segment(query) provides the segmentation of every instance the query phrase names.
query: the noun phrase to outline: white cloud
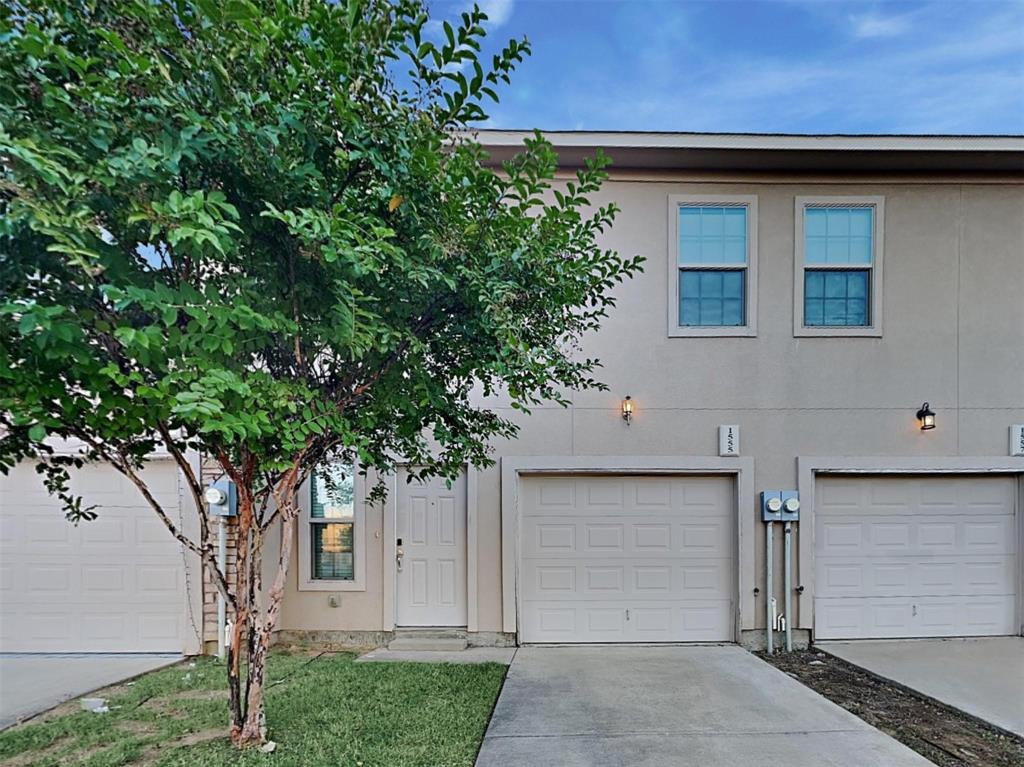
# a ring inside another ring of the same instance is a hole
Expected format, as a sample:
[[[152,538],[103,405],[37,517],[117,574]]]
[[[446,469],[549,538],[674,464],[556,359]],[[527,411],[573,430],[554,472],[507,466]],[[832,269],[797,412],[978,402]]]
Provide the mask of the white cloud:
[[[910,15],[886,16],[874,14],[866,14],[864,15],[853,15],[849,17],[853,27],[853,33],[856,38],[863,39],[885,38],[898,36],[910,28]]]
[[[492,30],[499,28],[507,22],[511,16],[514,10],[514,0],[478,0],[479,7],[487,14],[488,18],[487,27]]]

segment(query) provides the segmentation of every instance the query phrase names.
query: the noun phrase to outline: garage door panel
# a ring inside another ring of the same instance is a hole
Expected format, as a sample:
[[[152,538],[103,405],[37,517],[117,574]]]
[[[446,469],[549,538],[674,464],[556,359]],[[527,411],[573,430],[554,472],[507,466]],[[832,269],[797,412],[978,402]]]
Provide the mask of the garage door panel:
[[[851,517],[838,522],[833,518],[818,518],[816,522],[816,542],[818,555],[826,557],[861,556],[872,557],[958,554],[962,555],[981,554],[1015,555],[1016,551],[1015,521],[1012,513],[978,515],[967,519],[958,519],[950,517],[938,518],[926,515],[908,516],[895,520],[889,517],[851,512]]]
[[[1019,577],[1015,509],[1016,480],[1012,477],[918,477],[821,478],[815,500],[815,634],[819,639],[994,635],[1015,633],[1015,605]]]
[[[919,514],[965,516],[1003,513],[1007,507],[1012,507],[1015,498],[1014,479],[1006,477],[945,476],[922,477],[825,477],[818,483],[815,505],[815,516],[843,516],[855,511],[870,509],[871,515],[915,515]]]
[[[182,651],[186,624],[184,569],[181,547],[165,529],[134,487],[110,469],[92,465],[73,475],[72,487],[85,492],[85,504],[98,504],[98,519],[73,525],[66,520],[57,500],[47,495],[33,469],[22,465],[0,480],[0,504],[3,523],[0,616],[0,650],[12,652],[131,652]],[[176,515],[178,503],[176,466],[160,461],[143,470],[162,503]]]
[[[646,603],[642,601],[610,600],[596,603],[582,603],[578,601],[554,602],[536,606],[524,625],[523,641],[534,643],[575,643],[725,641],[731,638],[732,610],[730,600],[690,600],[674,603]]]
[[[524,574],[521,584],[523,598],[527,600],[559,599],[602,600],[613,594],[641,598],[684,593],[691,596],[703,598],[709,595],[717,599],[723,594],[729,594],[734,584],[733,560],[720,558],[681,562],[673,559],[643,560],[643,564],[625,560],[618,564],[611,560],[590,559],[568,563],[549,564],[547,560],[524,559]]]
[[[524,516],[564,516],[577,517],[584,511],[588,517],[607,515],[616,518],[660,514],[670,511],[676,514],[691,514],[699,517],[712,516],[729,516],[729,510],[722,508],[721,499],[723,478],[701,477],[687,478],[687,484],[681,484],[677,478],[649,477],[584,476],[580,477],[547,477],[543,479],[527,479],[521,488]]]
[[[870,564],[850,558],[818,561],[816,585],[819,595],[859,597],[896,596],[915,594],[940,596],[961,593],[966,586],[974,594],[1005,594],[1014,576],[1015,561],[1011,558],[971,559],[916,557],[900,561],[874,561]]]
[[[735,579],[735,511],[731,481],[725,478],[653,477],[555,477],[525,479],[522,484],[520,585],[521,633],[524,642],[632,642],[719,641],[733,639],[733,594]]]
[[[871,638],[914,638],[956,636],[975,636],[1013,634],[1015,595],[985,597],[916,597],[821,599],[815,599],[816,634],[819,638],[846,639]]]
[[[521,527],[521,544],[524,557],[544,557],[563,554],[584,557],[594,555],[605,557],[661,556],[666,555],[700,558],[719,558],[734,546],[734,523],[728,519],[710,519],[706,521],[679,522],[667,517],[644,516],[627,522],[610,521],[602,517],[593,518],[588,515],[585,519],[570,520],[564,517],[531,516],[523,519]]]

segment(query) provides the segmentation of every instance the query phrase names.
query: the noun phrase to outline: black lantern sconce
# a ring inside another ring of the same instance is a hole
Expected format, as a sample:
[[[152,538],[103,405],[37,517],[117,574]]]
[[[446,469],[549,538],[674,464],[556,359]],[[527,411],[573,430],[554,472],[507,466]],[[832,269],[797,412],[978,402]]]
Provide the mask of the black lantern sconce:
[[[936,414],[931,410],[928,402],[924,402],[921,408],[917,411],[916,416],[921,423],[920,427],[922,431],[931,430],[936,427]]]

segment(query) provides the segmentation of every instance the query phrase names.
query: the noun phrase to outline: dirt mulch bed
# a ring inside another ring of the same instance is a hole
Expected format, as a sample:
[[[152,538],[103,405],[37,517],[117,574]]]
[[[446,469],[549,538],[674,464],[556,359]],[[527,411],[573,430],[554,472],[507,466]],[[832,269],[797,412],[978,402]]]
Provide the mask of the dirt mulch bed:
[[[938,703],[893,683],[882,680],[853,665],[825,653],[809,650],[768,656],[759,652],[760,657],[845,709],[909,747],[941,767],[1021,767],[1024,763],[1024,740],[983,723],[955,709]]]

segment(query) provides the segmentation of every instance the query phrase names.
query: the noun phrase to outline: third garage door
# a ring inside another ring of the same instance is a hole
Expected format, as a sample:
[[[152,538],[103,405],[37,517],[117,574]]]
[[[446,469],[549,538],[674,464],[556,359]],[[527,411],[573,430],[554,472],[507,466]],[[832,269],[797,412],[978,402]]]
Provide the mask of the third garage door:
[[[818,479],[815,503],[815,637],[821,639],[888,638],[997,635],[1014,634],[1016,594],[1018,575],[1015,516],[1016,478],[1007,476],[847,477],[835,476]]]
[[[547,476],[523,478],[520,491],[521,537],[520,587],[521,637],[523,642],[550,643],[730,641],[734,638],[734,600],[736,569],[736,505],[733,479],[724,477],[663,476]]]

